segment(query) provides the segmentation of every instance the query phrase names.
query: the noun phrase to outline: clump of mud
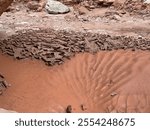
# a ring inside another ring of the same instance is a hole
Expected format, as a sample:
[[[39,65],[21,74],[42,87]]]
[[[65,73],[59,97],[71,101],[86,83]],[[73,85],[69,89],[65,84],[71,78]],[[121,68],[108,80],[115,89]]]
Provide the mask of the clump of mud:
[[[5,78],[1,73],[0,75],[0,95],[2,95],[4,89],[5,89],[10,86],[10,83],[9,85],[5,79]]]
[[[99,51],[100,50],[105,51],[103,50],[108,50],[108,51],[121,49],[125,50],[129,49],[134,51],[138,49],[143,50],[150,50],[150,40],[145,38],[140,37],[140,38],[127,37],[123,36],[113,36],[102,34],[95,34],[89,33],[77,32],[69,31],[71,32],[61,31],[57,31],[50,29],[46,29],[48,30],[44,30],[32,31],[34,30],[22,32],[24,31],[22,31],[15,35],[13,35],[8,38],[4,40],[0,41],[0,49],[2,52],[14,57],[17,59],[33,58],[42,60],[48,65],[61,64],[63,63],[65,59],[69,59],[77,53],[82,52],[86,52],[95,53]]]

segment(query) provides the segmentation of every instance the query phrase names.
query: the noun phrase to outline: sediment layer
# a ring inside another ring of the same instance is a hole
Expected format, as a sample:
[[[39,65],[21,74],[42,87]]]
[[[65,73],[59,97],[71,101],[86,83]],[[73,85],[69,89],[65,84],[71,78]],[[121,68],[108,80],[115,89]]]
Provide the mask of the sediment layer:
[[[50,29],[46,29],[48,30],[40,30],[32,31],[34,30],[22,31],[19,32],[15,35],[13,35],[6,39],[0,41],[0,49],[2,52],[14,57],[18,59],[33,58],[42,60],[48,65],[60,64],[64,62],[65,59],[68,59],[76,53],[82,52],[86,52],[95,53],[101,50],[104,51],[108,51],[121,49],[125,50],[129,49],[133,51],[138,50],[150,50],[150,39],[145,38],[141,37],[135,38],[136,37],[118,36],[113,36],[102,34],[96,34],[79,32],[75,32],[57,31]]]

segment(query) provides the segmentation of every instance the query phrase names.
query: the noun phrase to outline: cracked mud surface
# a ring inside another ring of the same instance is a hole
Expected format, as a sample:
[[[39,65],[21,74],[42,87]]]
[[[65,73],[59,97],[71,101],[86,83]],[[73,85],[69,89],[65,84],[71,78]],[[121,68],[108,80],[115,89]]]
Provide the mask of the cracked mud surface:
[[[0,41],[0,49],[2,52],[14,57],[18,59],[32,58],[39,59],[43,60],[47,65],[62,64],[66,58],[67,59],[68,59],[76,53],[83,52],[81,53],[86,52],[95,53],[101,50],[104,51],[108,51],[121,49],[125,50],[129,49],[133,51],[138,50],[136,49],[143,50],[150,50],[150,40],[145,38],[139,38],[120,36],[113,36],[102,34],[83,33],[70,31],[72,32],[60,31],[55,31],[51,29],[50,29],[45,30],[33,31],[28,31],[24,33],[21,32],[17,35],[13,35],[7,39]]]

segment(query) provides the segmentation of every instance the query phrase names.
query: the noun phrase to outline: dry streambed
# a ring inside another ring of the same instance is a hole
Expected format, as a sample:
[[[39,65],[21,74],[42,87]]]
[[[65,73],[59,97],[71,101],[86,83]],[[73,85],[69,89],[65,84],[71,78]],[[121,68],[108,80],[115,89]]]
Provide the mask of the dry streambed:
[[[6,78],[12,85],[12,86],[0,96],[0,107],[19,112],[150,112],[150,89],[149,85],[150,67],[150,58],[149,54],[150,44],[150,40],[141,37],[137,38],[121,36],[112,36],[100,34],[83,33],[59,31],[53,31],[55,30],[47,30],[20,32],[16,35],[10,37],[0,42],[0,48],[2,52],[11,56],[15,57],[15,59],[24,59],[22,60],[15,60],[11,57],[0,54],[0,71],[4,74]],[[46,66],[41,62],[34,60],[29,59],[42,59],[47,65],[51,65],[53,67]],[[75,55],[72,59],[71,57]]]

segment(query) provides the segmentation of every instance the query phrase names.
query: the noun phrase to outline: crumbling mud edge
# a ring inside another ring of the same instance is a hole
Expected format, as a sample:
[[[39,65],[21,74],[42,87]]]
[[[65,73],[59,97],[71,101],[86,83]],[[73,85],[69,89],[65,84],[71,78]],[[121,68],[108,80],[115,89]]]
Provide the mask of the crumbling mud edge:
[[[68,31],[58,31],[51,29],[40,29],[38,30],[25,30],[17,32],[17,34],[10,36],[6,39],[0,41],[0,49],[2,53],[7,54],[16,58],[17,59],[33,58],[43,60],[46,64],[51,66],[57,64],[61,64],[67,59],[69,59],[76,54],[74,53],[86,52],[95,53],[99,51],[108,51],[121,49],[125,50],[129,49],[133,51],[140,50],[150,50],[150,39],[142,37],[120,36],[113,36],[104,34],[94,33],[86,32],[88,33]]]

